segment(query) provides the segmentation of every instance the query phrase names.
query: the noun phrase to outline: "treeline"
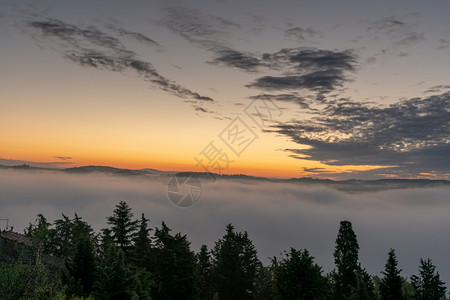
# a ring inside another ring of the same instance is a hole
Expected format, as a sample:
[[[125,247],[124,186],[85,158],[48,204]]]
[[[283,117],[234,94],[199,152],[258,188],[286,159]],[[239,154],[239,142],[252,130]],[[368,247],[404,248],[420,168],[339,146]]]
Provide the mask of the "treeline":
[[[0,262],[0,299],[165,299],[235,300],[254,299],[268,300],[295,299],[405,299],[435,300],[446,299],[446,288],[430,259],[421,259],[418,273],[409,279],[402,277],[394,249],[390,250],[382,276],[371,276],[362,266],[358,258],[359,247],[356,235],[349,221],[341,221],[334,252],[335,269],[326,275],[308,251],[291,248],[280,257],[274,257],[269,265],[263,265],[258,258],[256,248],[246,232],[237,232],[231,224],[226,226],[225,234],[209,249],[204,244],[198,253],[194,253],[186,236],[180,233],[174,234],[164,222],[154,229],[148,227],[149,220],[142,214],[139,219],[135,219],[131,209],[125,202],[120,202],[115,208],[113,215],[107,218],[108,227],[96,233],[91,226],[75,214],[74,219],[65,216],[51,223],[42,215],[24,231],[31,238],[32,259],[25,254],[19,259]]]

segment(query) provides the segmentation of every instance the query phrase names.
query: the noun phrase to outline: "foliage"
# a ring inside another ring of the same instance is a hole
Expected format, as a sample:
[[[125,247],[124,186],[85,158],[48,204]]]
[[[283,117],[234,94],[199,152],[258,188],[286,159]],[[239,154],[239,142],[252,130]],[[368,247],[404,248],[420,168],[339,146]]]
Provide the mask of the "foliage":
[[[219,299],[223,300],[232,299],[251,299],[254,288],[254,281],[256,276],[256,272],[261,263],[258,259],[256,250],[252,242],[249,238],[247,232],[242,233],[234,231],[234,227],[229,223],[226,228],[226,234],[216,242],[212,252],[214,264],[213,273],[215,284],[215,289],[218,293]]]
[[[96,300],[123,300],[132,299],[135,294],[136,277],[127,265],[125,261],[125,257],[123,251],[119,248],[111,247],[105,258],[100,265],[98,269],[98,278],[94,285],[94,290],[93,295]]]
[[[195,280],[195,258],[194,254],[190,249],[190,243],[185,236],[178,233],[174,235],[170,234],[171,229],[163,222],[160,228],[155,228],[154,253],[153,267],[156,287],[152,290],[154,299],[193,299],[195,290],[194,286]]]
[[[56,295],[58,290],[61,288],[50,276],[45,268],[40,264],[25,263],[20,260],[10,263],[0,263],[0,294],[2,300],[33,299],[47,299]]]
[[[137,220],[132,220],[133,216],[131,209],[126,202],[122,201],[115,208],[113,216],[107,218],[108,223],[111,227],[112,239],[115,244],[126,254],[128,254],[130,250],[132,243],[137,227]]]
[[[334,254],[336,270],[334,279],[335,283],[334,291],[334,297],[338,300],[347,298],[351,296],[352,292],[357,286],[357,271],[359,270],[358,257],[359,247],[356,235],[353,230],[351,222],[347,221],[341,221],[336,243]]]
[[[322,275],[322,268],[315,263],[314,264],[314,259],[307,250],[302,251],[291,248],[290,252],[285,254],[286,257],[276,264],[275,270],[276,284],[276,290],[281,299],[326,299],[329,292],[329,287],[327,278]]]
[[[435,271],[436,268],[430,259],[420,259],[419,275],[413,275],[411,278],[412,285],[415,291],[414,299],[421,300],[430,300],[434,299],[437,300],[445,298],[446,288],[444,282],[441,281],[439,273]]]
[[[212,299],[214,294],[212,276],[212,264],[211,257],[206,245],[202,245],[199,253],[196,254],[196,289],[195,293],[197,299],[201,300]]]
[[[196,255],[191,249],[187,236],[180,233],[172,234],[170,228],[163,222],[160,228],[151,229],[147,218],[142,214],[139,220],[134,220],[131,209],[126,202],[120,202],[107,220],[108,227],[97,233],[76,214],[71,219],[65,215],[51,223],[41,213],[34,222],[27,227],[25,234],[31,238],[32,243],[17,246],[12,242],[12,247],[26,255],[19,259],[4,249],[0,256],[7,261],[0,262],[0,299],[53,299],[66,300],[137,299],[144,300],[189,299],[242,300],[325,299],[347,300],[392,299],[444,300],[446,288],[430,259],[420,261],[419,274],[411,277],[411,281],[401,277],[395,252],[391,248],[381,278],[369,275],[359,262],[359,243],[350,221],[341,221],[334,252],[335,270],[324,276],[321,268],[307,250],[297,250],[292,248],[280,258],[273,258],[271,264],[264,267],[258,258],[256,248],[246,232],[236,232],[232,224],[227,224],[225,234],[216,242],[211,250],[204,244]]]
[[[399,300],[406,299],[403,293],[403,278],[400,276],[401,270],[397,268],[398,263],[394,249],[391,249],[388,255],[388,259],[385,266],[385,269],[382,273],[384,276],[379,286],[380,294],[382,300]]]

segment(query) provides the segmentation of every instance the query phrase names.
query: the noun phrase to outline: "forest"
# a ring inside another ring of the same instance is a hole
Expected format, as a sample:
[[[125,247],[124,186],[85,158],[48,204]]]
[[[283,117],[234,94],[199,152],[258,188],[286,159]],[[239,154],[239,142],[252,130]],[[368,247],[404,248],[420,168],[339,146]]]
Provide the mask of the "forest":
[[[436,267],[429,258],[418,258],[418,273],[406,279],[402,274],[394,248],[386,254],[386,264],[379,274],[369,274],[359,259],[359,246],[356,234],[350,221],[341,221],[335,243],[334,256],[335,268],[327,274],[306,249],[286,249],[282,255],[272,258],[269,264],[264,264],[258,259],[257,251],[248,233],[236,231],[232,224],[228,224],[222,237],[217,240],[210,250],[204,244],[197,254],[191,248],[187,236],[181,233],[174,233],[164,221],[159,227],[151,228],[147,217],[143,214],[136,218],[131,207],[125,202],[119,202],[107,220],[108,227],[97,232],[77,214],[72,218],[63,214],[61,219],[50,222],[41,214],[25,229],[24,234],[30,242],[24,247],[18,247],[15,255],[8,256],[0,254],[0,299],[70,299],[74,300],[91,299],[140,299],[144,300],[195,299],[203,300],[210,299],[224,300],[249,299],[271,300],[296,299],[403,299],[434,300],[447,299],[445,283],[441,279]]]

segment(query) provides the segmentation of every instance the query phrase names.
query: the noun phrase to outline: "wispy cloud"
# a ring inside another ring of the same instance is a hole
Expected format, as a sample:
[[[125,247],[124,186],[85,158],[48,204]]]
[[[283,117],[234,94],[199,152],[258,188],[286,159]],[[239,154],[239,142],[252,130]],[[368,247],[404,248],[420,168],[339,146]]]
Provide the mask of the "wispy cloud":
[[[450,90],[450,85],[436,85],[423,92],[426,93],[442,93],[442,92]]]
[[[297,92],[291,92],[293,93],[271,94],[264,93],[248,97],[251,99],[259,99],[264,100],[277,101],[291,103],[298,105],[301,109],[307,110],[313,112],[317,111],[317,110],[311,107],[311,103],[315,102],[317,100],[313,97],[299,95]]]
[[[387,39],[391,44],[382,51],[385,52],[401,47],[408,46],[419,43],[425,40],[425,33],[417,31],[417,24],[413,22],[407,20],[412,15],[405,15],[407,16],[399,17],[393,16],[384,18],[374,21],[369,25],[367,29],[368,33],[374,35],[375,39]],[[406,19],[401,21],[401,18]]]
[[[284,33],[286,37],[289,37],[294,38],[300,41],[303,41],[310,37],[314,37],[318,35],[318,31],[317,33],[312,27],[301,28],[303,27],[294,27],[286,29]]]
[[[326,93],[331,91],[338,87],[342,87],[345,80],[342,70],[332,69],[322,71],[318,71],[302,75],[274,76],[264,76],[259,78],[253,83],[246,86],[248,87],[257,88],[262,90],[271,91],[298,90],[305,89],[322,93]]]
[[[200,94],[182,86],[160,74],[151,63],[140,59],[138,54],[126,48],[121,40],[106,33],[93,26],[83,28],[54,19],[50,19],[43,21],[32,21],[28,23],[29,26],[40,30],[44,37],[55,37],[66,44],[71,49],[63,51],[63,55],[70,61],[83,66],[118,72],[125,72],[129,70],[133,71],[141,75],[143,79],[164,91],[182,98],[187,98],[198,100],[197,106],[204,102],[215,102],[212,98],[200,95]],[[135,32],[131,32],[124,29],[116,28],[115,31],[122,35],[131,36],[136,39],[157,45],[153,40],[141,34]]]
[[[107,27],[122,36],[128,37],[133,39],[141,43],[154,46],[158,46],[161,47],[161,45],[152,39],[145,35],[141,33],[131,31],[121,28],[119,28],[111,24]]]
[[[176,8],[167,8],[165,18],[158,23],[183,37],[193,44],[209,51],[212,55],[212,59],[209,63],[219,66],[228,67],[251,73],[264,73],[265,75],[255,79],[255,81],[245,86],[265,91],[289,91],[302,90],[322,94],[327,93],[341,87],[349,78],[347,73],[355,70],[357,56],[355,52],[351,50],[336,51],[311,48],[285,48],[273,53],[257,53],[236,49],[227,42],[228,31],[237,29],[241,26],[229,20],[209,14],[205,14],[197,10]],[[311,28],[294,27],[286,30],[285,34],[299,38],[305,35],[313,36],[317,33]],[[277,75],[267,74],[269,72]]]
[[[56,158],[64,161],[68,160],[72,160],[72,157],[64,156],[56,156],[53,158]]]
[[[232,49],[227,48],[221,49],[216,51],[214,60],[210,63],[218,65],[221,65],[229,67],[235,67],[242,70],[250,72],[256,71],[262,64],[259,58],[257,58],[254,54],[247,52],[242,52]]]

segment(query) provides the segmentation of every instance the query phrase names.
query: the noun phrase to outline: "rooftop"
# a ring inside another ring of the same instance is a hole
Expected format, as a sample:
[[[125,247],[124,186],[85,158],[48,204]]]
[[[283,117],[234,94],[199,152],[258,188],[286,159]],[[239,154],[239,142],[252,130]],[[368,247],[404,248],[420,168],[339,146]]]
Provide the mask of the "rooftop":
[[[18,243],[26,245],[31,245],[31,238],[22,234],[11,231],[1,231],[0,234],[1,237],[8,240]]]

